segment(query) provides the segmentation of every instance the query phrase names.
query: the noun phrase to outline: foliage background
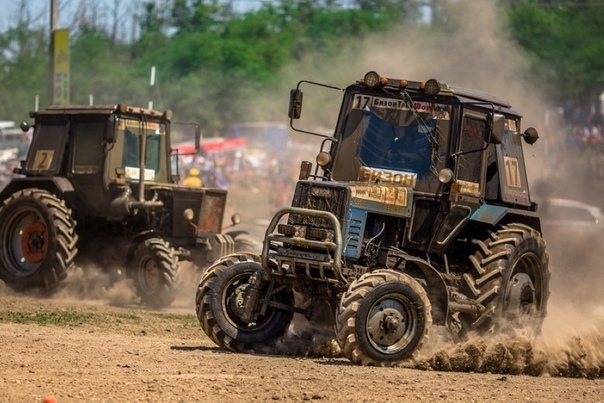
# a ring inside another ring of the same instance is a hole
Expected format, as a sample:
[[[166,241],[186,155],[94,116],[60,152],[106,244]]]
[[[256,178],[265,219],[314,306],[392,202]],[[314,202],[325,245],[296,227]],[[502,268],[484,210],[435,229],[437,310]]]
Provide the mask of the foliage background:
[[[546,109],[554,107],[590,107],[599,109],[598,96],[604,89],[604,1],[506,0],[286,0],[264,1],[245,12],[236,12],[233,1],[205,0],[139,0],[120,2],[116,0],[102,9],[99,2],[79,2],[69,21],[71,52],[71,102],[88,104],[91,93],[96,104],[115,104],[121,102],[146,105],[151,98],[156,109],[173,109],[178,120],[199,121],[206,136],[218,134],[231,123],[261,120],[285,121],[289,90],[301,79],[315,80],[343,87],[362,77],[367,70],[420,81],[435,76],[443,81],[491,92],[506,99],[537,121],[542,120]],[[0,119],[24,120],[38,94],[40,107],[47,106],[49,29],[34,0],[18,0],[4,8],[15,15],[10,25],[0,33]],[[316,125],[332,125],[331,110],[318,102],[315,106]],[[157,66],[156,86],[149,88],[150,66]]]

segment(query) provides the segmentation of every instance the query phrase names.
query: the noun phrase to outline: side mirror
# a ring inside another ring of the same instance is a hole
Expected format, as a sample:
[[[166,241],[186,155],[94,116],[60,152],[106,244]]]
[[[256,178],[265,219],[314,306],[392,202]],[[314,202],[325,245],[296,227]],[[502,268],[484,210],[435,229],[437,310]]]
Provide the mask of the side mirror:
[[[298,89],[292,89],[290,92],[290,97],[288,113],[288,117],[291,119],[300,119],[301,115],[302,104],[303,98],[303,92]]]
[[[26,133],[27,132],[28,132],[31,126],[26,122],[25,121],[20,124],[20,126],[21,130]]]
[[[113,114],[109,116],[107,124],[105,130],[105,141],[108,143],[114,143],[116,140],[117,122],[117,118]]]
[[[532,127],[530,127],[522,135],[527,144],[531,145],[535,143],[538,139],[539,137],[538,133],[536,129]]]
[[[498,114],[491,114],[490,119],[490,133],[486,133],[487,137],[485,140],[491,144],[500,144],[503,142],[505,129],[505,122],[506,120],[504,115]]]

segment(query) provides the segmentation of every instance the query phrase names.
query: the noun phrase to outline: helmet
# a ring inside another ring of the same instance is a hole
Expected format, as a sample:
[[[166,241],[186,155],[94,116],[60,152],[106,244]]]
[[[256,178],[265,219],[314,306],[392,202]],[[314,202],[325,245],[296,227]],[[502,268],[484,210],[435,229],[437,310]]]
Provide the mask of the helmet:
[[[192,176],[198,176],[200,172],[199,171],[197,168],[191,168],[189,171],[189,175]]]

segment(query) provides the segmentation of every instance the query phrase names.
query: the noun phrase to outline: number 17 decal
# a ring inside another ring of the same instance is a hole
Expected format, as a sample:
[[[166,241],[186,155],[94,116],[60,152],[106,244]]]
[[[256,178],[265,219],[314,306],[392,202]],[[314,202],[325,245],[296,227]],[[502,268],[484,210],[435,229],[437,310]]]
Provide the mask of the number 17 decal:
[[[362,95],[356,94],[354,98],[354,100],[352,108],[355,109],[363,109],[367,108],[371,100],[371,97],[369,96]]]
[[[520,188],[522,187],[518,161],[517,158],[505,156],[504,157],[505,173],[506,183],[509,187],[513,187]]]

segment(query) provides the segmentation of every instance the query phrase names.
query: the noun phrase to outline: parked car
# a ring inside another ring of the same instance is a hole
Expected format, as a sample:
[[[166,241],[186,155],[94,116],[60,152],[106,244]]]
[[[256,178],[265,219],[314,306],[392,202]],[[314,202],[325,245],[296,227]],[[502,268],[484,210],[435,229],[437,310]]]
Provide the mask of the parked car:
[[[561,229],[565,227],[570,227],[580,229],[587,231],[593,230],[604,235],[604,214],[600,208],[580,201],[560,198],[550,198],[540,202],[540,209],[544,230],[548,228],[554,229],[556,228]]]
[[[601,251],[604,244],[604,214],[600,208],[581,201],[557,198],[543,199],[539,204],[543,236],[547,243],[550,256],[550,266],[552,273],[550,284],[553,295],[559,300],[570,301],[574,304],[581,303],[594,303],[599,304],[600,299],[596,296],[600,295],[604,285],[604,273],[601,269]]]

